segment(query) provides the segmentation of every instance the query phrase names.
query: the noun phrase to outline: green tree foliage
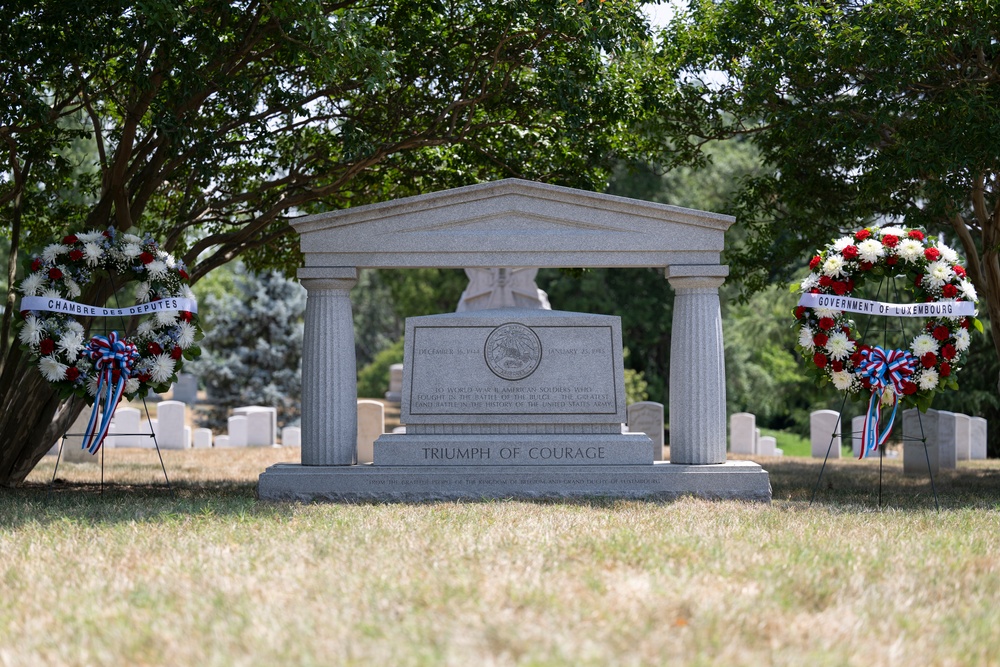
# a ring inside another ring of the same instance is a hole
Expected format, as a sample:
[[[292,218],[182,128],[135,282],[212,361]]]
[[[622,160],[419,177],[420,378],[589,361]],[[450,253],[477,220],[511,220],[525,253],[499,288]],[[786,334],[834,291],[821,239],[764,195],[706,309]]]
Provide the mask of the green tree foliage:
[[[654,84],[645,71],[652,42],[638,2],[552,2],[525,0],[503,2],[382,0],[377,2],[294,0],[236,2],[217,0],[123,2],[114,0],[44,1],[0,3],[0,227],[11,242],[7,283],[14,285],[27,247],[40,247],[69,230],[136,227],[157,237],[165,249],[186,261],[194,280],[241,255],[250,269],[297,267],[300,259],[289,219],[314,211],[336,209],[505,176],[515,176],[601,190],[611,161],[620,153],[638,150],[628,129],[645,111]],[[0,335],[0,484],[18,484],[82,408],[79,403],[60,403],[10,340],[17,296],[9,288]],[[82,145],[88,162],[75,161]]]

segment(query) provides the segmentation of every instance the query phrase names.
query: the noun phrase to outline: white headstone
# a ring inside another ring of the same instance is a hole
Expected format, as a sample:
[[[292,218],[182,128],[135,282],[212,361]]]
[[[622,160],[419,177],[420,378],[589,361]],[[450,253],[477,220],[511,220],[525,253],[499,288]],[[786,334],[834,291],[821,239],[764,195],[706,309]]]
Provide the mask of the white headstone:
[[[140,447],[152,449],[158,446],[159,434],[158,419],[150,419],[144,423],[144,427],[152,437],[146,438],[146,442],[144,445],[140,437]]]
[[[965,461],[971,459],[971,419],[967,414],[955,413],[956,427],[956,456],[958,461]]]
[[[903,438],[904,474],[911,474],[928,475],[928,461],[930,465],[930,472],[935,474],[940,470],[938,440],[938,422],[939,412],[935,410],[929,410],[925,413],[921,413],[916,408],[903,411]]]
[[[778,456],[778,450],[776,444],[776,438],[771,436],[762,436],[758,442],[758,455],[763,456]]]
[[[384,432],[384,407],[382,402],[360,398],[357,402],[357,422],[358,426],[357,445],[357,463],[372,463],[374,458],[373,444]]]
[[[172,400],[179,401],[189,405],[193,405],[197,403],[198,379],[195,375],[188,373],[178,373],[177,382],[172,385]]]
[[[194,448],[211,448],[213,443],[213,434],[210,428],[197,428],[193,434],[193,444]]]
[[[157,410],[157,444],[162,449],[186,449],[190,447],[190,440],[185,438],[186,404],[179,401],[160,401]]]
[[[214,442],[214,448],[231,448],[229,435],[220,435],[215,437]]]
[[[233,416],[244,416],[259,415],[248,421],[246,446],[272,446],[277,440],[277,411],[275,407],[267,406],[243,406],[232,410]]]
[[[754,414],[742,412],[744,413],[734,413],[730,418],[730,451],[734,454],[751,455],[757,452],[756,434],[756,418]]]
[[[664,405],[660,403],[651,401],[644,401],[631,404],[627,408],[628,430],[633,433],[638,432],[645,433],[652,442],[653,457],[655,461],[663,460],[664,434]]]
[[[852,434],[852,453],[855,458],[860,457],[862,447],[863,433],[866,416],[864,415],[860,415],[853,418],[851,422]]]
[[[385,395],[386,400],[397,405],[401,402],[401,396],[403,380],[403,373],[404,365],[400,363],[390,365],[389,370],[389,390]]]
[[[296,426],[287,426],[282,429],[281,436],[283,446],[292,447],[301,447],[301,428]]]
[[[988,433],[987,426],[987,419],[980,417],[972,417],[970,420],[970,460],[982,460],[987,458],[987,437]]]
[[[83,441],[91,414],[91,409],[88,405],[80,414],[68,430],[62,446],[61,461],[79,463],[98,462],[97,458],[88,451],[82,448]]]
[[[836,459],[841,458],[840,413],[832,410],[818,410],[810,414],[811,438],[811,455],[815,458],[826,458],[829,451],[829,458]]]
[[[956,413],[948,411],[938,411],[938,432],[939,464],[942,469],[957,469],[958,453],[958,431],[959,427]]]
[[[127,447],[132,448],[141,446],[139,440],[149,440],[148,437],[139,434],[143,432],[140,428],[140,410],[122,405],[117,408],[113,418],[113,422],[116,428],[116,448],[120,448]]]
[[[243,415],[235,415],[228,418],[228,446],[233,447],[247,447],[247,416]]]

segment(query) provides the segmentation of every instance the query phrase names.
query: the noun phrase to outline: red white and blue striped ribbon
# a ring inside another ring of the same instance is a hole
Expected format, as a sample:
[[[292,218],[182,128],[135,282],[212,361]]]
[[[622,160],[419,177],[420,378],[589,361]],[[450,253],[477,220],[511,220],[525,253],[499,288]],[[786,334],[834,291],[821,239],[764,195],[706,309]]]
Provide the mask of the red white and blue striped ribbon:
[[[120,339],[117,332],[113,331],[107,336],[94,336],[87,345],[86,354],[93,360],[98,376],[98,385],[96,398],[83,440],[82,447],[92,454],[96,453],[106,437],[115,410],[122,397],[125,385],[131,374],[133,365],[139,359],[139,352],[134,344]],[[98,413],[104,411],[99,421]]]
[[[862,362],[856,372],[861,378],[868,378],[872,392],[865,420],[859,459],[876,450],[885,443],[890,435],[898,406],[898,397],[903,394],[905,380],[915,371],[917,360],[908,350],[886,350],[878,346],[861,351]],[[885,391],[890,385],[893,391],[892,412],[881,434],[879,432],[882,398]]]

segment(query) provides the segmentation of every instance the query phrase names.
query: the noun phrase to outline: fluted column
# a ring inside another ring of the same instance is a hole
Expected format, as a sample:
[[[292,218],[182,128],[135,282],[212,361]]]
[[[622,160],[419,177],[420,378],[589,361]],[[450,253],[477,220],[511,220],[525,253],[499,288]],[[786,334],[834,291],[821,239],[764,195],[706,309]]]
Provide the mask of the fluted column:
[[[306,267],[298,270],[299,280],[307,291],[302,367],[302,465],[351,465],[356,462],[357,420],[356,358],[350,290],[357,282],[357,268]]]
[[[728,266],[680,266],[667,268],[666,277],[675,291],[672,322],[669,391],[670,458],[673,464],[716,464],[725,462],[727,441],[725,368],[722,323],[718,290],[728,273]]]

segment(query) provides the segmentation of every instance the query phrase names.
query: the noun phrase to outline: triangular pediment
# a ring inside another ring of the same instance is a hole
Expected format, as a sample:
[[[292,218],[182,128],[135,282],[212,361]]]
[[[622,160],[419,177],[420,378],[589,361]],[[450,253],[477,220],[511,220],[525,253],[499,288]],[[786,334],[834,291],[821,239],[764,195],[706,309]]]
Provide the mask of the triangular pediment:
[[[507,179],[306,217],[292,223],[300,234],[307,266],[444,266],[664,266],[674,263],[718,263],[726,230],[734,221],[733,217],[516,179]]]

